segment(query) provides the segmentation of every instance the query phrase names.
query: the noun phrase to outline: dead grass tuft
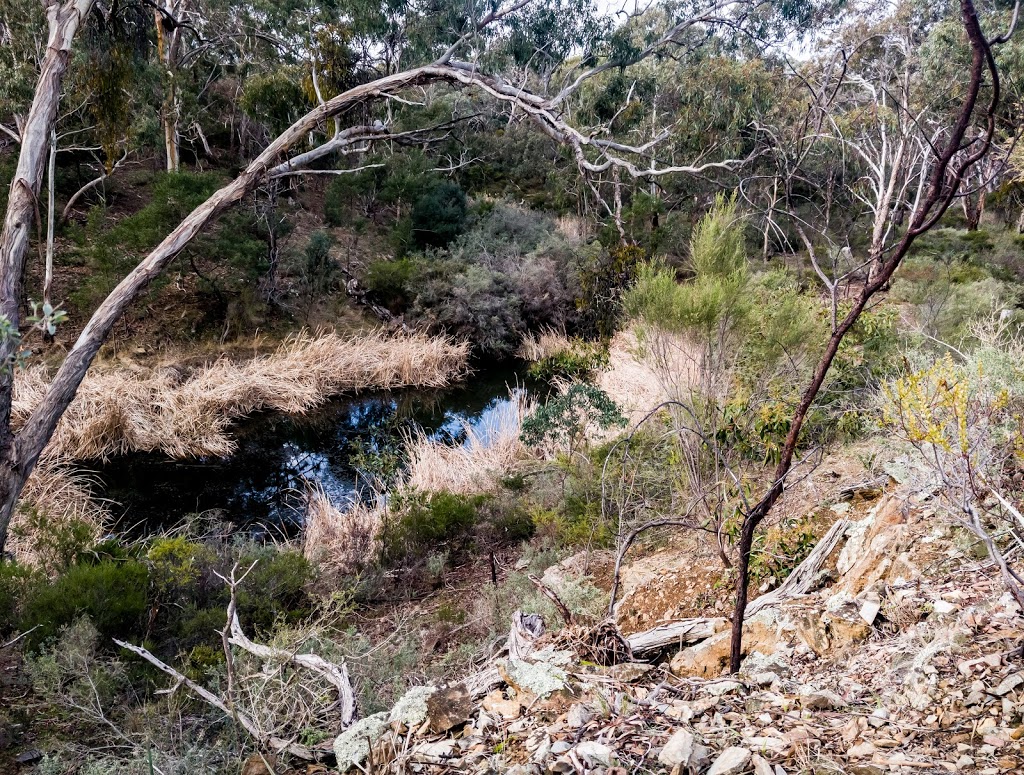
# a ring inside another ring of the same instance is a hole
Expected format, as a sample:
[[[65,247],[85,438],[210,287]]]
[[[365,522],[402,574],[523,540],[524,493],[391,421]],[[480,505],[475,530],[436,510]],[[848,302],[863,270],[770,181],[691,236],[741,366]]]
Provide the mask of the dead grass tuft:
[[[36,565],[35,547],[36,543],[30,523],[32,514],[45,516],[48,529],[55,533],[74,522],[80,523],[91,530],[93,540],[98,539],[111,516],[102,503],[92,498],[92,480],[88,474],[76,468],[42,458],[27,481],[18,509],[13,517],[6,548],[18,562],[29,565]]]
[[[680,339],[661,333],[658,338],[669,337],[672,345],[659,347],[658,352],[653,352],[650,344],[639,340],[637,330],[631,327],[615,335],[610,345],[608,366],[597,377],[596,384],[615,401],[632,425],[657,405],[669,400],[687,400],[695,382],[695,365],[688,348]],[[665,374],[672,375],[673,384],[666,384]],[[661,367],[660,362],[666,363],[668,368]]]
[[[462,494],[469,494],[491,490],[495,487],[499,478],[511,472],[517,464],[531,454],[520,439],[523,420],[534,408],[524,391],[512,390],[512,401],[485,428],[476,429],[465,423],[466,441],[461,444],[448,444],[436,441],[419,432],[407,439],[408,467],[402,485],[413,489],[432,492],[445,491]]]
[[[534,362],[571,350],[574,342],[562,332],[549,328],[537,334],[529,333],[524,337],[516,355],[525,361]]]
[[[171,368],[150,372],[133,372],[122,369],[88,375],[58,427],[46,454],[62,460],[104,459],[133,451],[160,451],[174,458],[230,454],[234,445],[227,432],[232,421],[262,409],[301,414],[335,394],[368,389],[389,389],[412,386],[442,387],[461,377],[467,370],[469,344],[418,334],[394,336],[378,331],[343,337],[333,333],[301,334],[286,341],[273,353],[242,362],[223,359],[186,376]],[[41,366],[20,374],[16,384],[15,423],[22,423],[44,395],[49,382]]]
[[[330,576],[355,573],[377,554],[382,524],[382,509],[357,501],[344,510],[333,505],[328,496],[319,484],[310,485],[308,494],[303,535],[303,552],[306,558]]]

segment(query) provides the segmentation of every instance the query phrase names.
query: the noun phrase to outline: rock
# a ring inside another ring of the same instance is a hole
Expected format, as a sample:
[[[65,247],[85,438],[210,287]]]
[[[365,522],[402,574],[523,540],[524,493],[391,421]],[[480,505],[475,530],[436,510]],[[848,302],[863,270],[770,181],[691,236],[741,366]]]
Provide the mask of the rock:
[[[846,703],[843,698],[833,692],[825,690],[817,690],[812,687],[803,687],[801,694],[801,703],[804,708],[815,710],[822,710],[835,709],[844,707]]]
[[[1021,673],[1013,672],[1005,678],[995,687],[988,690],[988,693],[998,697],[1001,697],[1009,693],[1022,684],[1024,684],[1024,676],[1019,675]]]
[[[521,712],[521,703],[517,700],[510,700],[505,698],[501,690],[495,690],[486,696],[481,704],[482,708],[490,714],[499,716],[506,720],[510,720],[518,718]]]
[[[635,681],[642,677],[652,670],[654,666],[651,664],[639,662],[625,662],[613,666],[608,669],[607,675],[615,680],[627,683]]]
[[[410,689],[395,703],[389,715],[389,722],[401,724],[411,729],[419,727],[427,718],[428,712],[428,699],[438,690],[434,686],[418,686]]]
[[[584,741],[577,745],[574,752],[592,766],[612,766],[613,760],[613,751],[609,746],[593,741]]]
[[[761,756],[753,753],[751,760],[754,770],[754,775],[776,775],[768,761]]]
[[[725,680],[707,684],[704,688],[706,694],[717,697],[736,692],[743,688],[740,682],[729,680]]]
[[[688,769],[695,771],[701,770],[710,760],[710,749],[696,741],[695,737],[689,729],[679,729],[671,736],[658,756],[659,762],[670,768],[678,766],[683,770]]]
[[[589,721],[593,719],[595,714],[594,711],[583,703],[577,703],[570,708],[566,716],[565,725],[571,729],[578,729],[586,725]]]
[[[867,722],[873,727],[878,728],[886,725],[889,718],[889,712],[884,708],[876,708],[867,719]]]
[[[271,754],[263,756],[259,754],[252,754],[244,763],[241,771],[241,775],[275,775],[277,768],[277,757]]]
[[[414,750],[415,753],[431,759],[450,759],[454,757],[455,740],[442,740],[428,743],[417,746]]]
[[[706,775],[739,775],[747,770],[753,754],[748,749],[736,746],[727,748],[719,755],[711,766]]]
[[[44,755],[43,752],[38,749],[29,749],[18,754],[15,758],[15,762],[20,765],[27,765],[34,764],[42,760]]]
[[[463,685],[458,684],[439,689],[428,697],[426,701],[427,717],[430,732],[434,734],[442,734],[463,723],[468,720],[474,708],[474,704],[469,694]]]
[[[933,613],[941,615],[951,613],[956,610],[956,606],[949,602],[941,599],[937,599],[933,603],[932,607]]]
[[[388,713],[381,712],[358,720],[336,738],[333,747],[337,761],[339,770],[343,772],[352,767],[359,764],[367,757],[371,744],[376,743],[388,728],[389,724]]]
[[[873,755],[877,749],[871,742],[865,741],[853,746],[847,750],[847,756],[851,758],[867,758]]]
[[[561,740],[553,743],[550,750],[552,755],[560,755],[570,750],[571,746],[568,742]]]
[[[509,683],[515,688],[524,690],[543,698],[566,687],[567,675],[563,669],[547,661],[539,660],[535,662],[529,662],[511,657],[505,665],[505,674]]]

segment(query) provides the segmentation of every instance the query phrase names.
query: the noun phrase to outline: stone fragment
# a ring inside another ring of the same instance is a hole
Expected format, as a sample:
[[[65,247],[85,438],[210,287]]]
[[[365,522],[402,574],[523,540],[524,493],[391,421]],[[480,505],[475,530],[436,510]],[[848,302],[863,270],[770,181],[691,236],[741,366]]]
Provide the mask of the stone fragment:
[[[473,710],[473,701],[464,686],[458,684],[453,686],[441,688],[429,696],[426,701],[427,717],[430,731],[435,734],[442,734],[467,721]]]
[[[768,761],[761,756],[753,753],[751,760],[754,771],[754,775],[775,775],[773,770]]]
[[[576,754],[592,766],[603,766],[608,767],[612,766],[613,760],[613,751],[609,746],[595,741],[584,741],[577,745],[575,749]]]
[[[843,698],[833,692],[826,690],[817,690],[812,687],[805,687],[801,694],[801,702],[804,708],[815,710],[823,710],[841,708],[846,704]]]
[[[689,729],[679,729],[671,736],[658,756],[659,762],[670,768],[678,766],[684,770],[689,769],[697,772],[708,764],[710,749],[697,742],[696,738]]]
[[[595,713],[591,708],[582,703],[577,703],[572,706],[567,713],[565,723],[568,728],[573,729],[578,729],[584,726],[595,717]]]
[[[521,703],[517,700],[511,700],[505,699],[501,690],[495,690],[486,696],[481,704],[483,709],[492,715],[496,715],[506,720],[510,720],[518,718],[521,712]]]
[[[734,746],[725,749],[716,759],[706,775],[740,775],[748,769],[752,756],[751,751],[745,748]]]
[[[389,724],[388,713],[381,712],[358,720],[336,738],[333,747],[337,761],[339,770],[343,772],[350,768],[360,764],[368,755],[371,744],[376,743],[388,728]]]
[[[1024,684],[1024,677],[1020,673],[1014,672],[1007,676],[995,687],[988,690],[988,693],[998,697],[1002,697],[1015,689],[1022,684]]]
[[[875,745],[868,741],[864,741],[848,749],[847,754],[850,758],[866,758],[872,756],[875,752],[877,750]]]
[[[608,676],[615,680],[627,683],[635,681],[641,678],[653,669],[655,665],[639,662],[627,662],[614,665],[608,669]]]
[[[741,683],[731,680],[724,680],[707,684],[704,688],[705,693],[714,696],[721,696],[739,691],[742,687]]]

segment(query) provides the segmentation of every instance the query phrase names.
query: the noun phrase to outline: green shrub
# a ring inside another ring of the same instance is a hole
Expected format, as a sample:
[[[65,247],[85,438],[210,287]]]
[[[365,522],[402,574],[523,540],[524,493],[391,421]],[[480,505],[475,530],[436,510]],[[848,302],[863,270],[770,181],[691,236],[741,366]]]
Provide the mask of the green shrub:
[[[240,618],[258,632],[269,632],[279,620],[291,623],[307,617],[311,613],[312,601],[307,592],[307,587],[314,577],[313,567],[299,550],[266,546],[251,549],[240,554],[239,561],[242,568],[248,568],[253,562],[257,563],[246,577],[238,592],[238,609]]]
[[[21,626],[25,630],[35,628],[32,637],[35,642],[54,636],[61,627],[69,625],[83,615],[88,617],[103,637],[135,638],[143,633],[148,609],[147,596],[149,573],[145,564],[137,560],[116,560],[104,559],[93,564],[80,563],[72,566],[63,574],[49,584],[38,586],[31,590],[25,603]]]
[[[416,283],[422,272],[419,261],[409,257],[391,261],[384,260],[372,262],[368,267],[364,279],[364,284],[379,302],[394,312],[405,311],[414,300],[417,292]]]
[[[396,505],[396,518],[385,526],[382,537],[384,559],[391,564],[408,563],[422,558],[428,553],[447,547],[457,551],[464,548],[470,532],[477,522],[479,509],[486,500],[485,496],[466,496],[448,492],[436,492],[428,495],[413,493]]]
[[[596,386],[577,382],[570,386],[565,393],[551,398],[523,421],[521,436],[524,443],[531,446],[551,442],[565,446],[571,452],[581,444],[588,428],[606,429],[625,426],[626,420],[619,408],[607,394]]]
[[[602,343],[593,343],[577,339],[572,341],[569,348],[545,357],[531,364],[528,370],[529,375],[533,378],[549,382],[556,379],[583,380],[608,365],[608,348]]]
[[[7,633],[14,629],[19,619],[21,603],[31,582],[35,579],[35,574],[29,569],[15,562],[1,561],[0,566],[0,633]]]
[[[445,181],[440,183],[428,191],[416,201],[410,215],[410,220],[414,242],[419,247],[445,248],[462,233],[466,223],[468,207],[465,193],[457,184]]]

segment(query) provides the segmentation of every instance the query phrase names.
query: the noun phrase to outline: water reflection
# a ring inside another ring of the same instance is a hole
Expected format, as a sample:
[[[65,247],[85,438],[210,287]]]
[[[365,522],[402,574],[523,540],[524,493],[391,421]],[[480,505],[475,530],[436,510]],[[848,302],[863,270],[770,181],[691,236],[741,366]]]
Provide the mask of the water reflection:
[[[467,424],[485,444],[510,418],[515,409],[508,390],[523,383],[513,370],[474,375],[462,387],[441,391],[406,391],[333,400],[306,415],[261,414],[239,424],[235,432],[237,450],[231,457],[173,461],[161,455],[139,454],[119,458],[100,468],[101,496],[116,501],[120,529],[143,533],[174,526],[186,515],[216,510],[222,519],[251,530],[273,529],[288,534],[295,532],[306,480],[319,482],[335,504],[357,497],[358,480],[352,461],[354,450],[378,450],[397,443],[403,433],[419,427],[431,437],[457,443],[465,441]]]

